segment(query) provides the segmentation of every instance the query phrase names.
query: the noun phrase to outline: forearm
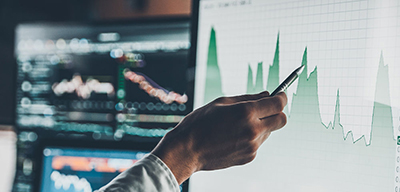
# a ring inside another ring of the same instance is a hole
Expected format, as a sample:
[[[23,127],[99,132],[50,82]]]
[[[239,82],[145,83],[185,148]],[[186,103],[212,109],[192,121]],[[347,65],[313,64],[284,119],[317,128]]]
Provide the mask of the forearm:
[[[152,152],[152,153],[158,157],[169,167],[176,179],[179,184],[181,184],[191,176],[192,174],[200,169],[199,161],[198,160],[198,156],[191,148],[190,142],[183,142],[181,136],[178,137],[175,132],[176,131],[172,131],[167,134]]]

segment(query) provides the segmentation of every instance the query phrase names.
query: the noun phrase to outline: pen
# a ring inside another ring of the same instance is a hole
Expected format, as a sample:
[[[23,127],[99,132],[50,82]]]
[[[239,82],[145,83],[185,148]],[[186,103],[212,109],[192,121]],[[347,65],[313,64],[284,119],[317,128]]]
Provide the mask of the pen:
[[[298,77],[302,72],[304,68],[304,64],[293,71],[282,83],[272,92],[270,96],[274,96],[280,92],[285,91]]]

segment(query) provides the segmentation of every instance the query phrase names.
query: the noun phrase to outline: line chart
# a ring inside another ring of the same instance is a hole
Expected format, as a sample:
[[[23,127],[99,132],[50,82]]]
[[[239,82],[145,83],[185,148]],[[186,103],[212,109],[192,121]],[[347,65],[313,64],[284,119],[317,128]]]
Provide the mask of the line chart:
[[[299,77],[297,91],[293,96],[290,113],[287,114],[291,120],[298,123],[313,120],[317,124],[323,124],[320,115],[320,107],[318,95],[318,79],[317,81],[318,72],[316,66],[309,76],[304,72]],[[382,126],[389,129],[393,129],[392,116],[392,109],[390,105],[389,80],[388,77],[388,66],[384,64],[383,53],[381,53],[376,84],[374,110],[372,115],[373,121],[371,131],[377,126]],[[217,48],[216,45],[215,30],[211,29],[209,53],[209,58],[207,64],[206,86],[204,95],[205,103],[217,97],[223,96],[221,84],[221,77],[217,60],[216,52]],[[262,62],[257,64],[256,79],[253,84],[253,73],[251,67],[248,68],[247,89],[247,93],[256,93],[264,90],[263,77],[263,71]],[[279,33],[278,36],[273,63],[270,67],[267,86],[273,90],[278,86],[279,78],[278,72],[279,70]],[[344,127],[340,124],[339,95],[339,90],[338,88],[335,110],[334,124],[330,123],[327,128]],[[364,135],[360,138],[353,138],[352,131],[343,131],[344,135],[343,138],[346,139],[350,136],[354,143],[364,138],[364,141],[367,146],[370,145],[370,140],[365,140]],[[307,56],[307,48],[305,48],[302,60],[301,65],[305,65],[304,71],[308,71]],[[395,138],[393,130],[391,138]],[[367,138],[371,139],[371,132]]]
[[[159,85],[149,77],[144,74],[143,73],[130,71],[129,69],[125,69],[124,75],[126,79],[134,83],[138,84],[140,88],[144,91],[150,96],[157,98],[161,101],[167,104],[172,104],[170,103],[176,102],[180,104],[185,104],[188,100],[188,96],[185,94],[182,95],[173,91],[169,91]]]
[[[114,96],[115,92],[114,88],[112,84],[113,83],[103,83],[96,79],[90,78],[88,78],[84,83],[80,74],[76,74],[71,78],[73,79],[69,80],[65,79],[60,82],[57,82],[52,85],[52,89],[55,94],[55,95],[60,96],[66,93],[76,93],[77,96],[83,99],[89,99],[92,93],[94,93],[107,94],[109,98],[110,97]]]
[[[190,190],[194,192],[207,191],[317,191],[334,192],[357,191],[396,191],[400,190],[399,146],[400,120],[400,64],[400,58],[398,54],[400,50],[400,2],[395,0],[325,1],[291,1],[253,0],[243,5],[238,1],[210,1],[200,0],[196,66],[195,97],[194,103],[196,108],[220,96],[230,96],[267,90],[272,91],[294,69],[301,65],[305,65],[305,69],[296,82],[287,90],[288,104],[283,111],[288,117],[287,125],[282,129],[273,133],[259,149],[255,160],[248,165],[235,167],[220,171],[204,172],[196,174],[191,178]]]
[[[57,171],[53,171],[50,177],[51,179],[54,183],[54,187],[56,190],[69,191],[73,186],[74,190],[72,191],[81,192],[92,192],[92,189],[90,183],[84,178],[79,178],[78,176],[74,175],[66,175]]]

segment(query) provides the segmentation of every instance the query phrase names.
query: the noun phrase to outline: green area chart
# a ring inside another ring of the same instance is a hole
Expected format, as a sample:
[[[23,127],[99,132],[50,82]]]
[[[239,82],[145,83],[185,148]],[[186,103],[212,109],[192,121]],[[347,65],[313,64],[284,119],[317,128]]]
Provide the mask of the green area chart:
[[[366,141],[365,137],[354,138],[351,131],[345,132],[340,121],[340,89],[337,90],[335,112],[331,122],[327,125],[323,124],[321,119],[318,94],[318,71],[316,66],[308,77],[307,72],[307,47],[301,61],[305,68],[299,78],[296,92],[293,96],[290,113],[286,113],[288,117],[288,123],[285,128],[273,134],[267,141],[265,146],[266,154],[271,162],[275,158],[283,166],[282,170],[295,170],[302,175],[291,172],[286,174],[293,175],[293,182],[301,184],[305,178],[317,177],[328,182],[326,186],[332,185],[332,189],[341,182],[335,184],[332,178],[341,178],[347,182],[362,180],[377,188],[366,185],[351,189],[357,191],[370,191],[374,189],[381,189],[378,191],[393,191],[395,178],[395,151],[396,143],[393,130],[392,111],[390,104],[390,98],[388,72],[388,66],[384,64],[383,53],[381,53],[377,77],[371,127],[370,140]],[[205,94],[205,103],[223,95],[221,81],[221,76],[218,64],[216,33],[212,28],[211,33],[208,55]],[[263,64],[260,62],[255,73],[248,66],[247,93],[256,93],[264,90],[263,73]],[[267,90],[272,91],[279,83],[279,33],[278,35],[273,63],[269,67],[268,81],[266,83]],[[298,160],[293,166],[293,159],[287,158],[278,158],[282,156],[287,156],[289,153]],[[326,175],[321,175],[320,168],[325,170]],[[287,175],[282,174],[282,179],[287,180]],[[253,83],[253,75],[257,76]],[[278,151],[273,147],[279,147]]]

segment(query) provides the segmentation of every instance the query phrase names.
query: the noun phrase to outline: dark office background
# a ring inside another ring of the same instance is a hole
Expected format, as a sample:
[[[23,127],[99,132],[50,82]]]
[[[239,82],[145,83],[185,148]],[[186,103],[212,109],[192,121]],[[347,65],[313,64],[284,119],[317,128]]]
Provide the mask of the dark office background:
[[[0,3],[0,125],[5,124],[12,125],[14,120],[14,104],[15,102],[14,97],[15,65],[13,53],[14,47],[14,29],[20,23],[45,22],[55,22],[59,23],[68,22],[90,22],[127,20],[137,18],[180,16],[189,16],[190,12],[191,0],[165,0],[161,1],[157,0],[92,0],[1,0]]]

